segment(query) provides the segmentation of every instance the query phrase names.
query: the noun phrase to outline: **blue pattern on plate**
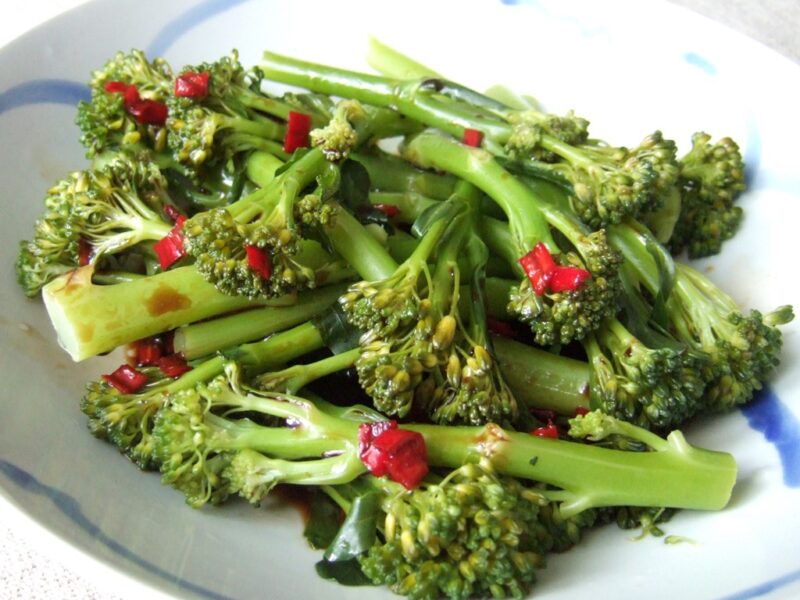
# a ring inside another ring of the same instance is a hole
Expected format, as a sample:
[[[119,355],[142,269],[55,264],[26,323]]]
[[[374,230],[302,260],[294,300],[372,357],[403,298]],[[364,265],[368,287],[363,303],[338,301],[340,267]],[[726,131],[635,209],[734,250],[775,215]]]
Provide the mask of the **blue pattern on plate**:
[[[800,422],[787,406],[781,401],[769,387],[765,387],[752,402],[746,405],[741,409],[751,428],[763,434],[768,442],[775,446],[781,461],[784,483],[791,487],[800,487]]]
[[[79,502],[71,496],[53,487],[43,483],[26,471],[0,458],[0,471],[11,481],[24,491],[49,499],[58,511],[62,513],[79,528],[112,551],[149,572],[180,588],[214,600],[231,600],[227,597],[220,595],[190,582],[179,578],[142,558],[106,534],[84,514]]]
[[[696,52],[691,51],[684,53],[683,58],[686,63],[698,68],[707,74],[713,76],[717,74],[717,69],[713,63],[705,57]]]
[[[87,84],[61,79],[39,79],[24,82],[10,88],[0,94],[0,114],[12,109],[33,104],[65,104],[73,107],[80,101],[90,101],[90,92]]]
[[[154,57],[163,56],[168,48],[187,31],[201,23],[232,8],[250,0],[204,0],[189,10],[176,17],[165,25],[150,43],[145,52],[148,57]]]
[[[747,600],[764,596],[773,592],[787,585],[800,581],[800,570],[776,578],[723,598],[722,600]]]

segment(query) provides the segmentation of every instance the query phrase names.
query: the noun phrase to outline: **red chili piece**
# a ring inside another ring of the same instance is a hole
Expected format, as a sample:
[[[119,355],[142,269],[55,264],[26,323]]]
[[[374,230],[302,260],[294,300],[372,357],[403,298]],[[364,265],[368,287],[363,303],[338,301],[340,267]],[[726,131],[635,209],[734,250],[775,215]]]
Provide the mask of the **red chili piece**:
[[[558,429],[552,420],[548,420],[547,426],[540,427],[533,430],[531,434],[539,437],[543,437],[547,438],[558,439],[559,435]]]
[[[133,87],[125,83],[120,81],[108,81],[104,86],[105,91],[109,93],[119,93],[124,94],[127,92],[129,87]]]
[[[177,223],[178,221],[182,219],[185,221],[186,217],[181,214],[176,207],[167,203],[164,207],[164,211],[166,215],[173,223]]]
[[[396,217],[400,212],[400,210],[396,205],[379,203],[372,206],[390,218]]]
[[[559,266],[553,273],[549,283],[550,288],[553,292],[572,291],[578,289],[590,275],[589,271],[573,266]]]
[[[159,368],[166,377],[179,377],[193,368],[188,365],[184,357],[178,353],[174,353],[160,358],[157,364]]]
[[[89,264],[91,258],[92,248],[88,241],[81,237],[78,241],[78,262],[79,266],[85,266]]]
[[[463,136],[463,143],[468,146],[474,147],[478,147],[482,144],[483,134],[481,131],[469,128],[465,128]]]
[[[147,99],[143,99],[132,104],[127,107],[128,112],[141,124],[163,125],[167,119],[168,111],[166,104],[158,101]]]
[[[575,409],[575,416],[584,416],[590,412],[591,411],[587,408],[582,406],[580,406]]]
[[[209,74],[206,70],[202,72],[187,72],[182,74],[176,78],[174,92],[175,96],[180,97],[185,97],[199,100],[205,98],[208,94]]]
[[[160,265],[162,270],[166,270],[175,262],[186,255],[184,247],[184,237],[181,230],[186,220],[184,216],[178,215],[174,226],[166,236],[154,244],[154,249],[158,257]]]
[[[540,296],[549,290],[553,292],[573,291],[578,289],[590,275],[587,270],[572,266],[560,266],[556,264],[550,252],[543,243],[539,242],[529,253],[518,260],[530,281],[536,294]]]
[[[288,113],[287,128],[284,141],[284,151],[288,153],[294,152],[297,149],[309,146],[309,135],[311,128],[311,117],[307,114],[291,111]]]
[[[539,296],[544,294],[547,288],[556,266],[551,254],[544,243],[538,242],[535,247],[518,261],[523,268],[531,283],[535,293]]]
[[[139,340],[135,342],[136,358],[136,362],[137,366],[155,366],[162,357],[163,353],[161,345],[158,338],[150,337]]]
[[[420,433],[398,428],[395,420],[369,424],[362,424],[359,429],[359,454],[362,461],[374,476],[386,476],[402,485],[407,489],[414,489],[428,473],[427,452],[424,438]]]
[[[246,250],[248,265],[255,271],[265,280],[269,280],[272,274],[272,265],[269,255],[262,249],[252,245],[247,245],[245,248]]]
[[[110,374],[105,374],[101,376],[107,383],[119,391],[124,394],[131,394],[135,393],[147,383],[147,377],[129,365],[125,364],[118,367],[115,371]]]

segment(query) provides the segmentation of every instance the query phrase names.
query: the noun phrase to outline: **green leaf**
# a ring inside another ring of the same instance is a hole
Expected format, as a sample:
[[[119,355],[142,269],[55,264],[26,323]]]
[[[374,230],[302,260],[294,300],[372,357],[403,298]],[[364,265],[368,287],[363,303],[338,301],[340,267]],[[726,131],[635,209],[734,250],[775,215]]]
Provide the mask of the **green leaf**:
[[[349,512],[338,533],[324,555],[324,559],[329,562],[347,561],[355,558],[367,551],[375,543],[376,535],[377,520],[380,510],[379,503],[380,497],[378,493],[373,490],[355,498]]]
[[[359,162],[355,160],[346,160],[341,167],[341,181],[338,194],[338,198],[341,204],[346,208],[363,224],[378,224],[391,234],[394,230],[387,215],[372,205],[369,200],[369,192],[371,188],[371,180],[367,169]]]
[[[340,526],[341,510],[332,499],[325,494],[317,490],[311,490],[309,494],[309,518],[302,533],[313,549],[320,550],[325,549],[330,546],[336,536]]]
[[[318,575],[322,578],[335,581],[341,585],[354,586],[375,585],[364,574],[357,559],[355,558],[345,561],[332,562],[325,560],[320,561],[316,563],[315,568]]]
[[[311,320],[319,332],[326,346],[335,354],[340,354],[359,346],[359,341],[362,335],[361,331],[349,323],[343,310],[337,302]]]

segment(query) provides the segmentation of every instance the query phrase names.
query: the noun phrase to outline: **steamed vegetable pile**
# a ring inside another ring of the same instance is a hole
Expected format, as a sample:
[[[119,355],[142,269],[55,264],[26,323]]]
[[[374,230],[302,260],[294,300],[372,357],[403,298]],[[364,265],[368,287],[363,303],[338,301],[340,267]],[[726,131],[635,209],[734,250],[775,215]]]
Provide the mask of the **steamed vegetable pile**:
[[[729,411],[750,401],[779,363],[782,325],[794,318],[789,305],[764,313],[742,307],[701,272],[675,257],[711,257],[737,230],[744,215],[735,200],[744,189],[744,167],[737,143],[698,132],[685,151],[658,130],[630,148],[591,137],[588,121],[574,114],[555,115],[498,87],[486,95],[440,76],[378,43],[369,54],[382,75],[358,73],[269,53],[250,69],[235,54],[174,70],[164,59],[120,52],[91,75],[91,99],[78,105],[77,121],[90,164],[53,185],[29,241],[22,242],[17,261],[18,281],[28,296],[42,295],[60,343],[76,362],[124,347],[124,363],[90,383],[80,405],[94,435],[111,443],[142,470],[155,471],[197,508],[240,496],[257,505],[278,485],[306,486],[313,510],[305,535],[324,553],[316,570],[343,583],[384,585],[411,598],[521,597],[529,593],[549,554],[573,547],[587,529],[608,522],[653,531],[677,509],[716,510],[726,507],[737,475],[732,456],[691,446],[678,429],[695,416]]]

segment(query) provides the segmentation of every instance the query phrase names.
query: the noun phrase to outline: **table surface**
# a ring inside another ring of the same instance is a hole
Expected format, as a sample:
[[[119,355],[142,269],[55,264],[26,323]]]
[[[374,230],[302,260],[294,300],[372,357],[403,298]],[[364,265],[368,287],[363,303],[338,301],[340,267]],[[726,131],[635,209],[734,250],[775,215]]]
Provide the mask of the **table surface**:
[[[91,600],[116,600],[117,596],[60,564],[40,545],[41,541],[29,539],[13,521],[14,513],[0,503],[0,600],[8,598],[24,598],[35,600],[49,598]],[[800,64],[800,40],[795,33],[800,20],[800,4],[795,0],[765,0],[761,2],[750,2],[746,0],[671,0],[671,1],[717,21],[756,40]],[[0,47],[37,25],[71,8],[83,4],[87,0],[33,0],[22,4],[7,12],[0,21]]]

